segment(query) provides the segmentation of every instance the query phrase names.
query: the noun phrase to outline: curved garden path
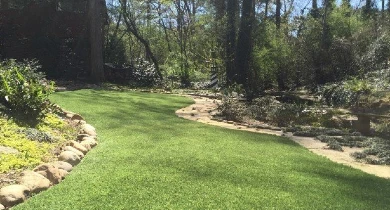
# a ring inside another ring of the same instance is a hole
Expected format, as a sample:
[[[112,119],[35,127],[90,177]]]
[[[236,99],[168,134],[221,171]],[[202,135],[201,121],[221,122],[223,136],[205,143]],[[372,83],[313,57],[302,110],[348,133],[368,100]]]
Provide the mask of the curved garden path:
[[[390,166],[378,165],[372,165],[354,161],[356,160],[349,155],[352,153],[363,149],[357,148],[343,147],[344,152],[337,151],[325,148],[327,144],[310,137],[304,137],[294,136],[290,133],[284,134],[280,131],[266,129],[250,128],[245,125],[241,125],[233,122],[219,121],[213,120],[212,114],[216,112],[217,105],[220,101],[206,97],[190,95],[186,95],[194,100],[195,103],[187,107],[177,110],[176,113],[179,117],[208,124],[236,130],[243,130],[252,132],[268,134],[280,136],[285,136],[316,154],[324,156],[333,161],[359,169],[367,173],[375,175],[379,177],[390,178]]]

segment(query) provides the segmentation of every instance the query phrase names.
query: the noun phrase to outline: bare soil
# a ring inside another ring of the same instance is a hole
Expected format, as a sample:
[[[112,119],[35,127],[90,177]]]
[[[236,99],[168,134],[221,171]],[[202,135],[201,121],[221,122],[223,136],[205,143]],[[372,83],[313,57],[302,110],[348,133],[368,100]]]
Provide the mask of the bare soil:
[[[352,167],[376,176],[390,179],[390,166],[380,165],[374,165],[358,162],[352,157],[350,155],[351,153],[364,150],[361,148],[356,148],[342,147],[344,151],[343,152],[332,150],[327,148],[327,144],[310,137],[302,137],[294,136],[290,133],[283,133],[282,131],[276,130],[253,128],[245,124],[229,121],[218,121],[213,119],[213,115],[217,113],[216,108],[221,101],[200,96],[192,96],[186,95],[195,101],[195,103],[189,106],[176,111],[176,115],[183,118],[211,125],[232,129],[249,131],[252,132],[268,134],[280,136],[285,136],[316,154],[326,157],[332,161]]]

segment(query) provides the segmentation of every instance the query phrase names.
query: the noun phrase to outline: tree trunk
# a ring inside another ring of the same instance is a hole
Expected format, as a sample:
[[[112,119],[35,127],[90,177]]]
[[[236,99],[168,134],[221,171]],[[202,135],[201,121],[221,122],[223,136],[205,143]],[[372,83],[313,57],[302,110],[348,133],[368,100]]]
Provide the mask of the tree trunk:
[[[225,44],[225,40],[223,32],[224,32],[224,22],[223,20],[225,15],[226,9],[226,7],[225,0],[214,0],[213,3],[216,12],[215,15],[215,24],[216,22],[215,28],[215,32],[217,35],[217,40],[218,46],[224,46]]]
[[[317,0],[312,0],[312,5],[311,14],[313,18],[317,18],[319,17],[319,13],[318,9]]]
[[[145,48],[146,55],[151,59],[155,67],[157,75],[158,75],[159,79],[163,79],[159,66],[158,61],[151,49],[149,42],[144,38],[142,36],[139,32],[134,19],[130,19],[128,14],[127,11],[127,0],[122,0],[120,1],[121,5],[121,10],[126,27],[128,31],[134,35],[137,40],[141,42]]]
[[[372,0],[366,0],[366,2],[364,10],[363,10],[366,17],[367,18],[370,16],[372,8],[373,5],[371,4],[373,3]]]
[[[237,25],[237,21],[239,5],[238,0],[227,0],[227,20],[226,41],[226,58],[225,62],[226,70],[226,74],[227,84],[229,85],[234,83],[238,81],[237,74],[235,68],[235,53],[236,43]]]
[[[281,0],[276,0],[276,9],[275,18],[276,28],[279,29],[280,29],[281,21]]]
[[[245,89],[249,95],[252,89],[252,84],[253,78],[251,78],[252,74],[251,69],[252,56],[253,42],[253,37],[254,19],[255,21],[254,14],[254,6],[255,0],[243,0],[242,7],[241,20],[239,33],[237,42],[236,55],[236,70],[240,72],[239,77],[238,83],[244,85]]]
[[[103,59],[103,38],[102,23],[103,25],[102,16],[102,1],[105,5],[105,0],[89,0],[88,3],[89,38],[90,46],[90,66],[89,64],[90,72],[90,77],[91,81],[98,83],[102,82],[104,80]]]

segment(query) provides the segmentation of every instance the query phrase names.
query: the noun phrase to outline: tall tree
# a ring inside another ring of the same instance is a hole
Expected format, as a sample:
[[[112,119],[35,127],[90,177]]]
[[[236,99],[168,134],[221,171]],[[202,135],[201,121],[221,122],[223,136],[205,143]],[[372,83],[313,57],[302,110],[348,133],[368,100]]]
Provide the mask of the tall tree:
[[[319,16],[319,12],[318,7],[317,0],[312,0],[312,4],[311,15],[313,18],[318,18]]]
[[[225,38],[223,37],[224,27],[224,19],[226,11],[226,1],[224,0],[214,0],[212,1],[215,11],[215,25],[216,23],[215,29],[217,36],[217,42],[219,46],[222,46],[226,43],[224,42]]]
[[[156,57],[155,57],[148,40],[143,37],[139,31],[136,22],[135,17],[129,12],[128,11],[127,4],[127,0],[120,0],[121,7],[121,11],[123,18],[125,24],[128,31],[132,34],[133,34],[136,39],[140,42],[141,42],[145,49],[146,54],[152,61],[155,67],[157,74],[160,79],[162,79],[162,75],[160,70],[158,61]]]
[[[237,0],[227,0],[227,6],[226,10],[227,14],[226,39],[226,57],[225,61],[226,71],[226,76],[227,82],[228,84],[232,84],[236,82],[238,82],[237,73],[235,69],[235,52],[236,46],[237,26],[237,22],[239,7],[239,1]]]
[[[88,17],[90,49],[90,66],[89,64],[90,72],[90,79],[94,82],[100,83],[104,80],[103,59],[103,20],[102,15],[103,7],[105,4],[105,0],[88,0]]]
[[[275,18],[276,28],[279,29],[280,29],[281,21],[281,6],[282,8],[281,0],[276,0],[276,9]]]
[[[250,94],[253,88],[252,83],[252,73],[251,68],[253,45],[253,32],[255,21],[254,10],[255,0],[243,0],[242,6],[241,19],[238,37],[237,43],[236,54],[236,71],[239,72],[239,78],[238,83],[244,85],[248,95]]]
[[[369,17],[371,14],[372,9],[373,5],[373,1],[371,0],[366,0],[364,10],[363,10],[366,17]]]

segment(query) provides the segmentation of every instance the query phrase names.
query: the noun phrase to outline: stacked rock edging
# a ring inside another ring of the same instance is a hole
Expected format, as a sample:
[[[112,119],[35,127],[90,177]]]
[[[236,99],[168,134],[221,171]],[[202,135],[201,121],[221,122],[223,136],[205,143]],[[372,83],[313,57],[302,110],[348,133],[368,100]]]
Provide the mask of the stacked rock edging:
[[[43,163],[32,170],[27,170],[21,173],[19,178],[17,180],[17,184],[6,186],[0,189],[0,210],[7,209],[23,202],[34,194],[41,192],[62,181],[68,173],[72,171],[73,167],[77,165],[91,149],[98,145],[96,129],[85,121],[83,117],[78,114],[60,109],[64,117],[72,122],[71,123],[79,126],[79,134],[75,138],[76,140],[69,141],[64,144],[58,157],[58,161],[47,163]]]

